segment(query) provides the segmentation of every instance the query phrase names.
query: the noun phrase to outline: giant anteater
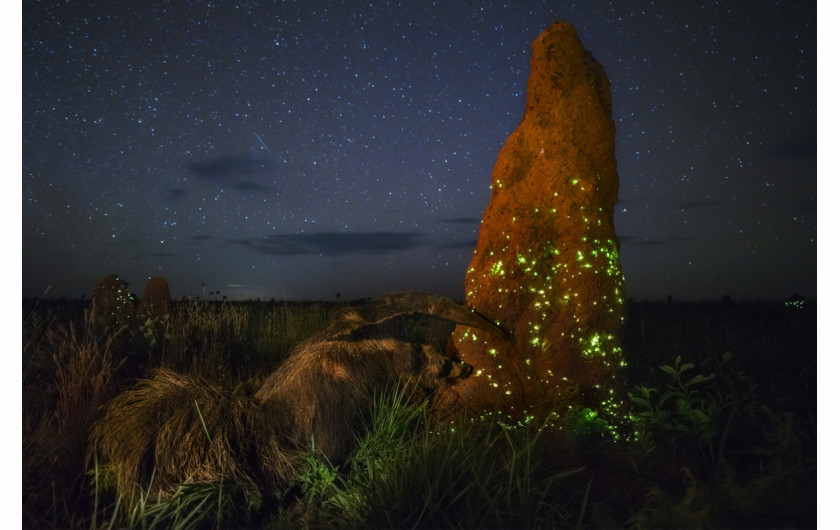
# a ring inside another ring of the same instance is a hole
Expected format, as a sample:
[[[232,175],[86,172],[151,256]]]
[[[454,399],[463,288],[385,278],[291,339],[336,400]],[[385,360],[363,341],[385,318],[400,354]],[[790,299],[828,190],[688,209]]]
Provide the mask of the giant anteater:
[[[345,311],[324,330],[299,344],[251,399],[227,393],[198,378],[162,369],[113,400],[104,416],[94,427],[88,452],[116,467],[118,492],[131,502],[144,486],[147,492],[169,494],[181,483],[232,479],[254,487],[288,485],[294,478],[303,455],[311,446],[334,464],[340,464],[353,449],[354,438],[364,428],[374,396],[395,382],[413,383],[431,393],[453,379],[470,375],[470,365],[448,360],[431,346],[395,336],[386,323],[399,315],[429,315],[509,338],[499,326],[446,298],[426,293],[401,293]]]

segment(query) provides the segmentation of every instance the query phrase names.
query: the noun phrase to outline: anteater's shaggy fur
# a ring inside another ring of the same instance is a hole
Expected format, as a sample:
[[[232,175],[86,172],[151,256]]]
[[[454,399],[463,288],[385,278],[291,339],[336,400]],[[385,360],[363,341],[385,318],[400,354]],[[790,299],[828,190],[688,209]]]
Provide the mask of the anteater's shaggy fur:
[[[313,447],[334,464],[339,464],[352,452],[354,439],[365,426],[374,396],[393,383],[407,383],[431,393],[456,378],[469,376],[471,366],[442,357],[431,345],[395,338],[383,324],[397,315],[424,314],[471,326],[505,337],[507,333],[482,317],[440,296],[409,292],[344,312],[324,331],[299,344],[281,366],[264,383],[252,399],[221,390],[200,379],[163,370],[117,397],[110,405],[103,419],[94,426],[89,453],[115,466],[118,477],[118,492],[129,501],[136,500],[140,489],[166,495],[180,484],[231,479],[258,490],[265,486],[282,487],[293,481],[306,450]]]
[[[258,405],[254,400],[223,391],[200,378],[180,374],[164,369],[158,369],[151,380],[142,380],[133,388],[121,394],[111,402],[104,418],[95,425],[91,438],[90,456],[98,455],[99,463],[110,463],[116,473],[118,493],[131,504],[137,501],[140,491],[150,492],[152,498],[173,493],[178,484],[207,482],[230,479],[256,491],[261,484],[281,484],[294,474],[297,456],[286,434],[292,422],[287,411]]]

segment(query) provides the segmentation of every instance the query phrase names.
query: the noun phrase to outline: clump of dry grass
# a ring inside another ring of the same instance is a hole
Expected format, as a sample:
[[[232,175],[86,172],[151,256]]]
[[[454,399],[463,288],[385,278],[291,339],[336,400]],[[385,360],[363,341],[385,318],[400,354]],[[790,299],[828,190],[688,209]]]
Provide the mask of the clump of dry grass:
[[[288,420],[284,411],[257,405],[253,399],[236,395],[198,377],[184,375],[165,369],[158,369],[151,379],[143,380],[113,400],[103,418],[95,425],[92,433],[90,458],[96,457],[99,462],[107,462],[115,468],[117,493],[125,501],[136,503],[141,493],[165,497],[174,493],[180,484],[234,481],[243,488],[258,495],[262,485],[283,486],[294,476],[300,459],[299,452],[286,438]]]
[[[24,327],[23,358],[23,440],[22,455],[24,510],[28,517],[43,516],[44,520],[61,521],[72,524],[74,493],[83,498],[84,460],[88,431],[99,410],[115,392],[114,374],[119,365],[113,353],[119,340],[121,329],[101,334],[95,332],[93,318],[88,314],[81,326],[49,320],[44,326],[34,321]],[[47,491],[61,492],[58,497],[45,495]],[[28,523],[36,525],[37,521],[28,519]]]

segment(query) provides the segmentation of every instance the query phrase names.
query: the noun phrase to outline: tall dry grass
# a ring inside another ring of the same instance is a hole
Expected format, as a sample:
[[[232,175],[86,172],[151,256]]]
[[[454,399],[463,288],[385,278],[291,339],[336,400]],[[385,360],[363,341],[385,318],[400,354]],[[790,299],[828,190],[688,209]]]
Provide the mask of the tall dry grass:
[[[192,373],[218,383],[247,379],[273,370],[299,342],[327,326],[338,304],[320,303],[280,303],[184,301],[176,304],[165,319],[150,319],[136,323],[143,343],[153,357],[152,368],[159,366],[183,373]]]
[[[82,322],[30,321],[26,324],[23,345],[22,471],[23,477],[24,522],[38,528],[45,520],[56,526],[73,525],[78,517],[74,504],[88,500],[84,485],[86,469],[84,465],[88,431],[104,405],[115,393],[114,375],[120,363],[113,354],[124,328],[100,335],[92,319],[88,314]]]

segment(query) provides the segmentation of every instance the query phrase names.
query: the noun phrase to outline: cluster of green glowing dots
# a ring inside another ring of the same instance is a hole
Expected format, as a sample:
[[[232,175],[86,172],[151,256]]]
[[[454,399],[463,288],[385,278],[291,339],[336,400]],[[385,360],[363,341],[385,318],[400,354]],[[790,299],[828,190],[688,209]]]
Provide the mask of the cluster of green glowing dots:
[[[578,306],[575,315],[582,313],[581,298],[574,288],[576,278],[588,274],[604,274],[612,278],[615,286],[610,293],[601,294],[600,300],[592,300],[593,305],[604,304],[608,313],[618,313],[619,320],[623,325],[623,276],[621,272],[617,245],[613,239],[587,241],[587,237],[582,237],[583,247],[573,252],[575,259],[571,264],[551,260],[562,253],[550,242],[543,243],[538,250],[530,249],[517,252],[512,258],[508,256],[506,246],[501,251],[503,258],[493,260],[486,274],[482,278],[507,276],[518,281],[516,287],[499,288],[500,294],[523,292],[530,297],[535,319],[529,323],[529,345],[546,352],[551,344],[541,335],[546,319],[550,316],[552,308],[573,305]],[[476,282],[475,268],[469,270],[472,284]],[[574,316],[575,323],[582,324],[580,317]],[[469,290],[468,296],[474,295],[474,290]],[[497,258],[495,252],[491,251],[490,256]],[[583,328],[579,327],[576,332],[582,332]],[[596,268],[595,263],[602,265]],[[571,336],[575,336],[575,329]]]
[[[517,248],[514,253],[509,253],[509,246],[503,246],[498,253],[492,250],[488,253],[493,260],[486,273],[481,274],[481,278],[510,276],[509,271],[515,267],[518,273],[516,278],[528,283],[527,290],[548,298],[547,291],[552,289],[555,278],[560,278],[561,284],[569,280],[589,274],[604,274],[615,279],[618,284],[612,294],[616,303],[623,304],[621,285],[623,281],[619,258],[618,246],[614,238],[599,239],[582,236],[579,249],[571,249],[574,257],[571,263],[554,262],[549,265],[552,257],[557,260],[561,253],[551,240],[541,243],[537,249],[531,248],[524,250]],[[593,221],[582,212],[579,220],[590,230]],[[500,293],[518,292],[523,286],[510,288],[499,288]],[[471,277],[471,283],[476,284],[475,268],[471,268],[468,272]],[[578,295],[568,290],[564,295],[567,301]],[[511,219],[512,225],[520,221],[514,215]],[[594,223],[600,227],[604,222],[598,218]],[[604,214],[603,208],[597,208],[599,216]],[[534,208],[534,215],[540,215],[540,209]],[[503,234],[506,240],[510,240],[510,234]],[[551,213],[557,214],[556,208],[550,208]],[[469,289],[468,296],[474,295],[474,291]],[[602,298],[607,301],[607,295]]]
[[[533,366],[532,360],[556,348],[576,348],[584,362],[602,363],[606,369],[604,385],[595,385],[602,397],[600,403],[592,404],[591,414],[600,414],[598,421],[618,438],[618,429],[613,423],[627,424],[630,420],[624,413],[624,404],[613,388],[620,388],[618,372],[626,366],[621,345],[613,330],[599,328],[598,321],[605,318],[620,326],[624,324],[624,279],[621,269],[617,242],[614,236],[605,235],[611,225],[608,211],[601,207],[589,208],[581,205],[576,214],[563,209],[569,222],[583,228],[583,233],[576,242],[545,240],[525,248],[512,243],[511,234],[519,231],[520,225],[540,225],[537,217],[558,215],[558,208],[550,206],[510,217],[511,233],[502,233],[503,244],[488,252],[489,263],[484,270],[469,269],[467,298],[475,297],[477,289],[491,289],[498,295],[500,312],[504,313],[506,299],[517,298],[529,307],[527,328],[515,330],[520,334],[527,330],[524,347],[532,351],[517,352],[526,366]],[[483,378],[495,393],[511,396],[512,380],[504,375],[499,352],[485,343],[485,351],[493,361],[483,369],[478,369],[474,376]],[[495,414],[500,423],[514,427],[527,425],[534,417],[526,411],[505,413],[498,410]],[[538,376],[541,384],[561,390],[576,382],[549,370],[545,370]],[[578,191],[586,192],[589,185],[574,177],[566,181],[566,191],[553,193],[557,206]],[[552,345],[547,332],[561,315],[571,325],[560,334],[565,345]],[[580,292],[580,286],[594,284],[603,286],[594,300],[591,293]],[[469,328],[458,341],[478,341],[478,337]],[[494,191],[505,192],[501,180],[493,182]]]
[[[626,363],[623,359],[623,351],[616,337],[612,334],[593,332],[588,338],[580,337],[579,340],[581,354],[585,357],[592,359],[596,359],[601,358],[601,362],[608,366],[612,366],[612,359],[618,359],[618,366],[622,368],[626,367]]]
[[[133,312],[135,302],[135,298],[126,287],[118,286],[114,295],[114,304],[110,314],[114,320],[114,324],[119,325],[125,324],[128,320]]]
[[[789,300],[784,303],[785,307],[792,309],[800,310],[804,309],[805,305],[805,301],[800,299],[792,299],[794,300]]]
[[[593,424],[597,422],[598,428],[606,439],[616,442],[622,441],[627,442],[639,441],[640,434],[636,428],[621,428],[607,420],[597,411],[587,407],[580,409],[569,405],[565,415],[555,410],[539,417],[539,425],[537,425],[537,415],[524,410],[521,414],[506,413],[501,411],[489,411],[471,420],[473,422],[484,422],[491,421],[495,422],[504,429],[512,431],[536,428],[539,431],[550,429],[561,431],[569,429],[574,429],[575,425],[570,425],[570,419],[577,415],[582,421]],[[450,425],[451,430],[455,432],[455,424],[453,420]],[[607,412],[604,416],[610,416]]]
[[[492,371],[483,369],[477,369],[472,377],[479,377],[486,378],[488,385],[494,389],[494,392],[500,392],[507,396],[512,394],[511,386],[512,382],[509,380],[501,381],[494,379]],[[479,341],[478,337],[470,328],[466,328],[466,331],[458,338],[459,342],[464,341]],[[487,353],[493,360],[490,362],[498,362],[498,350],[494,348],[486,348]],[[495,367],[500,373],[503,369],[503,364],[496,364]],[[484,346],[487,347],[487,342],[483,341]]]

